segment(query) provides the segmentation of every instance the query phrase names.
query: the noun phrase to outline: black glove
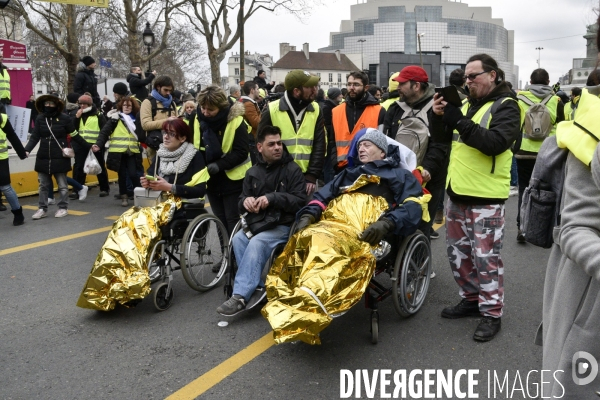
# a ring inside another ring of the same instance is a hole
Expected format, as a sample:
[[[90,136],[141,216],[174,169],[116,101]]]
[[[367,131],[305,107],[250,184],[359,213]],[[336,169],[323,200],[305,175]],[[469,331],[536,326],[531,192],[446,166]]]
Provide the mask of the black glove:
[[[443,121],[450,129],[455,129],[459,121],[464,117],[460,109],[448,103],[444,108]]]
[[[378,244],[394,227],[393,222],[386,218],[383,218],[378,221],[368,226],[361,235],[360,240],[367,242],[373,246]]]
[[[215,163],[210,163],[209,165],[208,163],[207,169],[210,176],[215,175],[219,172],[219,168],[217,164]]]
[[[315,221],[315,217],[310,214],[305,214],[300,217],[295,226],[294,231],[289,235],[292,235],[301,230],[314,223]]]

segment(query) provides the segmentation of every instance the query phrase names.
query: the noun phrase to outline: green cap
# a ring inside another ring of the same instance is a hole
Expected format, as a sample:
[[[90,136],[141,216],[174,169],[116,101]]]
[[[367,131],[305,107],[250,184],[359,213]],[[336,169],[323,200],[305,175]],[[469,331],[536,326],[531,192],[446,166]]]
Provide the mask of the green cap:
[[[285,80],[285,89],[288,90],[299,87],[313,87],[317,85],[320,81],[320,77],[313,75],[306,71],[300,70],[292,70],[286,75]]]

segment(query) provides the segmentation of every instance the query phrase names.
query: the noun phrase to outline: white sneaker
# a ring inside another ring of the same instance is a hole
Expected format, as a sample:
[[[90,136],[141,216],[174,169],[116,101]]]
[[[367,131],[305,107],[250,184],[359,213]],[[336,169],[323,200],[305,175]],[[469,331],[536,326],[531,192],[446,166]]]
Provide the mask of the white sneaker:
[[[47,216],[47,212],[42,209],[39,209],[33,214],[32,219],[34,220],[38,220]]]
[[[89,188],[88,186],[84,185],[83,186],[81,190],[77,192],[79,196],[78,200],[81,201],[85,200],[86,199]]]
[[[66,209],[58,209],[55,214],[55,218],[59,218],[64,217],[68,215],[68,210]]]
[[[432,279],[436,277],[436,275],[435,271],[432,271],[430,277],[430,279]]]
[[[49,198],[48,200],[48,204],[51,205],[55,205],[56,203],[55,199],[53,198]]]
[[[517,196],[519,192],[518,190],[518,186],[510,186],[509,196],[512,197]]]

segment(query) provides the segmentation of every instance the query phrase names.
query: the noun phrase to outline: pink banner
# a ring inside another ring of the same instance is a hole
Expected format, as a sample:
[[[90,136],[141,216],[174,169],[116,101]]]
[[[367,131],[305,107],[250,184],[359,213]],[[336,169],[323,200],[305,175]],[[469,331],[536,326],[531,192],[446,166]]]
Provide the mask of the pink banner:
[[[0,39],[0,51],[2,52],[4,59],[4,63],[16,62],[25,63],[27,62],[27,52],[26,45],[21,43],[9,40],[4,39]]]

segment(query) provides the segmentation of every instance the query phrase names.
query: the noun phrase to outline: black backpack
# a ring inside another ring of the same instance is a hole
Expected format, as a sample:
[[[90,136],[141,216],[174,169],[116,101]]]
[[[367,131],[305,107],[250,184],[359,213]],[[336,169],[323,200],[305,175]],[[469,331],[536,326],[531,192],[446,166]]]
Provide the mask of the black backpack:
[[[146,131],[145,140],[146,145],[154,150],[158,149],[163,140],[162,130],[156,129],[157,130]],[[152,119],[153,121],[158,111],[157,104],[157,100],[152,97],[147,98],[151,104]],[[172,111],[176,116],[177,114],[176,106],[173,100],[168,108],[164,108],[159,111],[164,112],[168,112],[170,117]],[[136,117],[141,123],[140,112]]]

